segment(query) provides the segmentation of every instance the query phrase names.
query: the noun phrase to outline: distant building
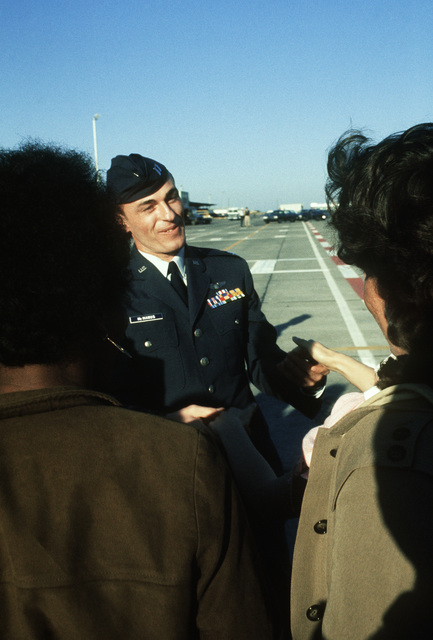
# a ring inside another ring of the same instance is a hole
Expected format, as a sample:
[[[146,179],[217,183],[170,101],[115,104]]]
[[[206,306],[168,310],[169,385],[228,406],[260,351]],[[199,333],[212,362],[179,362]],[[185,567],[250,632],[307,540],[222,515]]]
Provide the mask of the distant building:
[[[179,189],[179,195],[183,206],[185,210],[192,209],[210,209],[214,203],[204,202],[198,202],[190,201],[189,196],[189,192],[184,191]]]
[[[301,212],[303,209],[303,204],[301,203],[291,203],[289,204],[280,204],[279,207],[280,210],[289,210],[294,211],[297,213]]]
[[[310,207],[311,209],[326,210],[327,208],[327,204],[325,203],[321,203],[312,202],[310,203]]]
[[[184,209],[188,209],[190,205],[189,200],[189,193],[185,191],[181,190],[180,189],[179,194]]]

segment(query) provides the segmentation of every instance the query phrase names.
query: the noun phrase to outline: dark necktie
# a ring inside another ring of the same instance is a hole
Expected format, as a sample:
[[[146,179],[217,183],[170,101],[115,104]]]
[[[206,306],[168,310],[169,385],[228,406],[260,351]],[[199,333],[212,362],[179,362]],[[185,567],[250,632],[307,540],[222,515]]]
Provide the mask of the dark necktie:
[[[187,306],[188,304],[187,288],[180,273],[179,269],[175,261],[171,260],[169,263],[168,273],[171,277],[171,284],[182,300]]]

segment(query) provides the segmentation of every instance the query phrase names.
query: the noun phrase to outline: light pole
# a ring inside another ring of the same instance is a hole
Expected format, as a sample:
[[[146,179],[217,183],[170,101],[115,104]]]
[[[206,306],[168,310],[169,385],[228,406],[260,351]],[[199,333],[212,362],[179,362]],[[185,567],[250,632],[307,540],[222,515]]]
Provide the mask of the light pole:
[[[96,121],[100,116],[99,114],[95,114],[92,121],[93,125],[93,133],[94,151],[95,165],[97,173],[99,171],[98,164],[97,142],[96,131]]]

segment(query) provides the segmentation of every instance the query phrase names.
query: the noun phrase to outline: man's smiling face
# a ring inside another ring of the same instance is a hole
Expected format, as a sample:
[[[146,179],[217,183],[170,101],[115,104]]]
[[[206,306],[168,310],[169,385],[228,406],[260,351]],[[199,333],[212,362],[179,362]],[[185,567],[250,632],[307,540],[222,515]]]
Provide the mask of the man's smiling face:
[[[182,203],[179,197],[179,193],[172,180],[168,180],[159,190],[149,196],[130,203],[121,205],[123,226],[131,234],[138,250],[154,255],[164,260],[170,261],[185,244],[185,234]]]

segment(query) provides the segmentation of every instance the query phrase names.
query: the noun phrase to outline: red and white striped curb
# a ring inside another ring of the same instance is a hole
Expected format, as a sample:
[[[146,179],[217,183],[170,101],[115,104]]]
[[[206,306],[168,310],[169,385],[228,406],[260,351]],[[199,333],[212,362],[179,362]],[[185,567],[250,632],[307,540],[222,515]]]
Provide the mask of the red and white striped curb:
[[[338,256],[334,254],[332,247],[313,225],[309,222],[306,222],[319,243],[326,251],[338,268],[340,272],[356,293],[362,300],[363,298],[364,282],[362,277],[360,277],[352,267],[344,263]]]

